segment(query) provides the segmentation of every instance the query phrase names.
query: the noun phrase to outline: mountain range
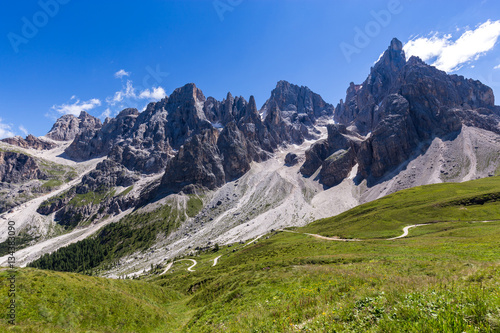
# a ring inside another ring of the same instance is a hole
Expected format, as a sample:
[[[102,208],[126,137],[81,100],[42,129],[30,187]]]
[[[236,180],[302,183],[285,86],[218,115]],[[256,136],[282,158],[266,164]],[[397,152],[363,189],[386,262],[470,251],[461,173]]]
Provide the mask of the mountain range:
[[[0,241],[4,244],[7,237],[7,221],[15,221],[22,249],[18,251],[18,262],[24,265],[58,249],[91,238],[98,239],[111,248],[113,253],[92,265],[104,275],[112,277],[135,274],[150,266],[214,244],[228,244],[259,236],[271,230],[291,226],[301,226],[318,219],[336,215],[358,205],[400,190],[420,185],[444,182],[458,182],[500,174],[500,107],[496,106],[492,89],[478,81],[443,72],[415,57],[406,58],[400,40],[393,39],[388,48],[374,65],[364,83],[348,85],[345,99],[334,106],[306,87],[280,81],[259,111],[254,98],[233,97],[230,92],[222,102],[207,96],[193,83],[180,87],[160,101],[151,103],[141,112],[130,107],[103,122],[83,111],[79,116],[65,115],[57,120],[47,135],[37,138],[33,136],[2,139],[0,146],[0,216],[2,222]],[[135,245],[124,248],[125,243]],[[0,262],[6,264],[5,255]]]

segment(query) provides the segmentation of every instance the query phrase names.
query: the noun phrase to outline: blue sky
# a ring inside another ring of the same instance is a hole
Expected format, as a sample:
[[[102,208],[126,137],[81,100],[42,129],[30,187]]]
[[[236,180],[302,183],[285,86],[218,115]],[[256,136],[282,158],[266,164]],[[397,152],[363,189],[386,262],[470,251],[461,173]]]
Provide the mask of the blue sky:
[[[194,82],[205,94],[221,100],[229,92],[249,98],[253,93],[259,106],[263,104],[278,81],[283,79],[299,85],[306,85],[335,106],[344,95],[349,82],[361,83],[366,77],[372,65],[395,36],[406,45],[406,50],[447,71],[483,81],[500,97],[500,3],[495,0],[474,1],[406,0],[361,1],[303,0],[183,0],[175,1],[161,0],[137,1],[25,0],[6,2],[0,16],[0,137],[30,133],[39,136],[49,131],[55,119],[65,113],[78,113],[82,108],[94,116],[114,115],[124,107],[136,107],[141,110],[146,104],[189,82]]]

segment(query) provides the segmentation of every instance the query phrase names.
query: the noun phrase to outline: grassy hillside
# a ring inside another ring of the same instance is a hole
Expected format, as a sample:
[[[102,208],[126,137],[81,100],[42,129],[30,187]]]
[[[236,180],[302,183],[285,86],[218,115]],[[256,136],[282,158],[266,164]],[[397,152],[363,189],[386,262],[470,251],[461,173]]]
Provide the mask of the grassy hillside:
[[[154,284],[137,281],[119,280],[114,280],[69,273],[65,273],[28,269],[20,269],[17,273],[16,289],[17,287],[16,310],[17,323],[14,327],[7,325],[4,313],[0,325],[0,331],[5,332],[126,332],[168,332],[175,328],[175,318],[165,311],[165,307],[173,300],[179,299],[178,293]],[[7,272],[3,270],[0,274],[0,304],[7,304]]]
[[[497,219],[500,212],[495,193],[500,191],[500,178],[489,178],[461,184],[442,184],[410,189],[358,207],[337,217],[317,221],[307,227],[296,229],[295,233],[276,231],[247,246],[238,244],[220,247],[219,251],[203,252],[192,258],[198,262],[193,272],[188,272],[189,261],[176,262],[165,275],[148,275],[141,280],[112,281],[73,274],[31,270],[21,271],[25,278],[18,281],[21,298],[31,299],[19,308],[26,313],[20,327],[65,327],[67,321],[75,329],[103,332],[341,332],[500,332],[500,221],[484,223],[476,221]],[[391,241],[383,239],[401,234],[403,226],[430,221],[444,221],[411,229],[408,237]],[[52,298],[66,299],[68,294],[79,295],[83,289],[87,294],[72,298],[71,313],[64,307],[48,307],[54,302]],[[366,240],[353,242],[331,241],[308,236],[305,232],[331,236],[336,235]],[[118,311],[106,310],[127,305],[131,306]],[[140,295],[133,292],[142,289],[151,291]],[[93,308],[94,298],[99,300],[99,309]],[[213,267],[213,259],[222,255],[217,265]],[[150,317],[142,327],[144,314]],[[1,296],[6,297],[4,285]],[[124,320],[124,326],[116,326]]]
[[[441,221],[467,221],[500,220],[500,177],[492,177],[461,183],[444,183],[417,187],[392,194],[380,199],[354,208],[337,216],[316,221],[304,228],[303,232],[316,233],[326,236],[338,236],[342,238],[387,238],[398,236],[402,227],[414,224]]]

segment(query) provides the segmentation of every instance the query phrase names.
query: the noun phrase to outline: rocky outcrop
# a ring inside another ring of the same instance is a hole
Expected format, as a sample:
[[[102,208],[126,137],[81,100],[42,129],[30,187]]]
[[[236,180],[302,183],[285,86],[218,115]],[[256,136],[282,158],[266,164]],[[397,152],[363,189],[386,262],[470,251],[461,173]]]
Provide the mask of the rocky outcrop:
[[[128,137],[132,129],[139,114],[138,110],[129,108],[122,111],[114,118],[107,118],[102,126],[98,128],[90,127],[80,132],[75,138],[69,147],[65,151],[69,157],[78,161],[83,161],[93,158],[107,155],[112,149],[115,143]]]
[[[20,153],[0,150],[0,182],[15,183],[21,183],[29,180],[38,179],[46,179],[49,177],[40,169],[36,160],[32,157],[28,155]]]
[[[243,115],[245,111],[247,102],[243,97],[233,97],[231,93],[228,92],[226,99],[224,99],[220,102],[212,97],[208,97],[205,102],[203,109],[207,120],[211,122],[215,128],[219,128],[223,127],[232,121],[238,121]]]
[[[304,176],[309,177],[313,175],[322,164],[324,160],[328,157],[331,151],[327,140],[321,140],[313,144],[312,144],[310,148],[306,150],[305,155],[305,161],[301,167],[300,171]]]
[[[343,125],[328,125],[328,138],[317,142],[308,149],[305,154],[306,159],[304,163],[301,167],[300,171],[304,176],[309,177],[318,172],[318,178],[324,185],[329,187],[336,185],[349,175],[353,166],[357,163],[357,152],[359,151],[362,140],[356,133],[350,131]]]
[[[38,213],[44,215],[49,215],[65,207],[71,200],[75,196],[77,188],[73,187],[61,195],[56,196],[49,199],[41,203],[37,210]]]
[[[177,155],[168,162],[166,170],[161,182],[163,189],[175,191],[183,190],[188,191],[189,185],[196,185],[205,187],[209,189],[213,189],[224,184],[225,180],[225,175],[221,157],[217,145],[217,141],[219,133],[216,129],[208,129],[201,133],[193,136],[181,147]]]
[[[1,141],[13,145],[23,148],[29,149],[42,150],[49,150],[55,147],[57,145],[54,143],[42,140],[30,134],[24,139],[20,136],[16,136],[11,138],[7,138],[0,140]]]
[[[127,187],[132,185],[139,180],[139,176],[131,172],[119,164],[111,160],[106,159],[98,164],[95,169],[83,177],[81,183],[76,188],[76,193],[81,194],[98,191],[100,188]]]
[[[253,149],[247,143],[247,141],[243,133],[239,130],[234,121],[227,124],[221,132],[217,142],[218,149],[222,153],[223,157],[222,162],[225,174],[225,180],[230,181],[238,178],[245,174],[250,168],[250,164],[252,161],[252,156],[257,153],[248,149]]]
[[[293,166],[299,163],[299,158],[297,154],[293,153],[288,153],[285,157],[285,165],[289,166]]]
[[[206,99],[202,92],[192,83],[177,89],[169,96],[156,103],[150,103],[144,112],[140,113],[135,109],[124,109],[116,118],[108,119],[98,131],[90,130],[83,132],[77,136],[66,152],[72,159],[83,160],[106,155],[111,159],[126,166],[128,169],[148,174],[162,172],[170,159],[189,138],[206,130],[216,128],[222,129],[229,121],[233,121],[243,113],[247,103],[242,97],[234,98],[229,93],[227,100],[219,102],[212,98]]]
[[[353,167],[356,163],[356,152],[352,146],[346,150],[344,149],[340,149],[325,159],[325,160],[322,164],[322,168],[320,172],[320,180],[322,184],[328,187],[334,186],[338,184],[348,177]]]
[[[88,130],[98,130],[101,126],[101,121],[97,118],[90,115],[86,112],[82,111],[78,117],[69,114],[63,116],[59,118],[53,126],[51,130],[46,134],[46,137],[58,141],[70,141],[72,140],[81,133]]]
[[[115,195],[113,188],[118,187],[129,187],[139,180],[138,176],[131,172],[121,165],[111,160],[104,160],[97,165],[95,169],[83,177],[81,183],[73,187],[61,195],[52,198],[44,202],[38,207],[37,212],[43,215],[48,215],[56,212],[55,218],[58,223],[67,227],[73,227],[85,220],[100,218],[106,215],[117,214],[137,204],[139,199],[134,197],[126,197],[119,195]]]
[[[417,147],[420,141],[418,135],[417,130],[410,115],[410,109],[409,102],[400,95],[394,94],[388,96],[381,105],[380,121],[372,132],[371,136],[362,143],[359,152],[359,171],[362,176],[366,178],[371,175],[376,178],[383,176],[389,170],[397,166],[406,161]]]
[[[320,119],[325,119],[333,114],[333,107],[323,101],[319,95],[313,93],[306,87],[295,86],[284,81],[280,81],[263,108],[266,117],[262,117],[252,95],[248,103],[243,97],[234,97],[228,92],[226,99],[219,101],[211,97],[206,98],[194,84],[189,84],[177,89],[169,96],[156,103],[150,103],[144,112],[140,113],[135,109],[125,109],[114,118],[108,118],[101,127],[94,126],[78,132],[72,143],[66,150],[66,155],[75,160],[82,161],[97,157],[105,156],[131,170],[147,174],[162,172],[170,161],[190,138],[207,131],[215,129],[221,132],[221,141],[217,144],[225,171],[225,178],[230,179],[241,176],[245,172],[252,161],[262,161],[269,158],[274,150],[279,146],[291,143],[302,143],[305,138],[312,139],[319,133],[313,126]],[[236,164],[235,155],[239,159]]]

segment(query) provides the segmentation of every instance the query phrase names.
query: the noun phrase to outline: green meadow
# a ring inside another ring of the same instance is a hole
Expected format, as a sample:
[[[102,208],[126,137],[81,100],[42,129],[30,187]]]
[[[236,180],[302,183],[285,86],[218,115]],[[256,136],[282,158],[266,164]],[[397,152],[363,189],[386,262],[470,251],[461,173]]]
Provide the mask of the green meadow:
[[[274,231],[247,246],[235,244],[205,251],[189,258],[198,261],[193,273],[188,271],[191,261],[175,262],[167,273],[160,275],[162,268],[151,271],[139,280],[113,280],[73,273],[56,272],[31,268],[17,270],[17,324],[9,327],[4,314],[0,327],[4,332],[500,332],[500,176],[457,184],[451,183],[425,186],[402,191],[360,206],[334,217],[316,221],[303,228],[292,228],[294,232]],[[7,304],[7,271],[1,273],[0,303]],[[386,239],[401,235],[403,227],[421,223],[430,224],[410,229],[408,237],[394,240]],[[305,233],[356,239],[360,241],[335,241],[316,238]],[[220,256],[217,266],[213,266],[213,260]]]

